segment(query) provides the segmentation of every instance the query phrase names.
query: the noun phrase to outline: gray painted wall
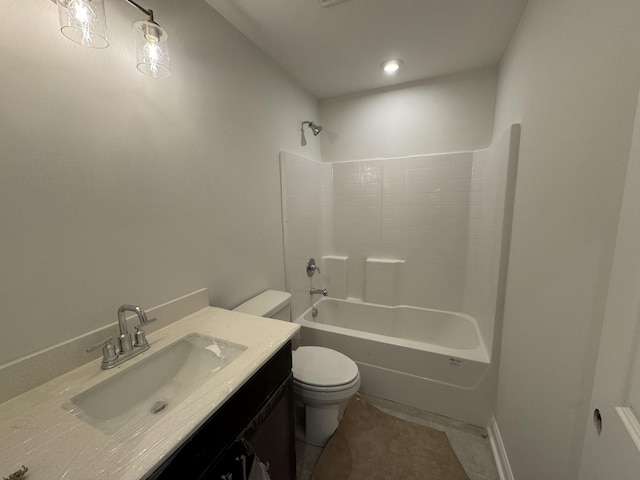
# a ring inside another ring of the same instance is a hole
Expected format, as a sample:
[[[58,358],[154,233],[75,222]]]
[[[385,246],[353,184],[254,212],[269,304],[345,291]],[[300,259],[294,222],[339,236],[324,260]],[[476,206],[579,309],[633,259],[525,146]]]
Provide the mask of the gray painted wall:
[[[158,22],[168,31],[174,70],[170,79],[155,80],[136,72],[130,26],[142,16],[124,2],[106,2],[111,46],[105,50],[88,49],[71,42],[59,33],[56,4],[48,1],[29,2],[12,0],[3,3],[0,36],[3,64],[0,80],[3,92],[0,104],[0,300],[0,364],[116,321],[116,309],[122,303],[134,303],[146,308],[206,286],[212,304],[230,308],[267,288],[284,288],[284,273],[279,166],[279,150],[301,151],[299,122],[318,118],[318,102],[202,0],[175,1],[155,0],[152,5]],[[319,159],[319,141],[311,136],[304,155]]]
[[[640,80],[640,28],[640,5],[637,1],[575,0],[531,0],[500,68],[495,131],[498,135],[511,123],[521,122],[522,130],[498,387],[497,420],[515,478],[519,480],[577,479],[583,440],[589,420],[588,408],[602,323]]]

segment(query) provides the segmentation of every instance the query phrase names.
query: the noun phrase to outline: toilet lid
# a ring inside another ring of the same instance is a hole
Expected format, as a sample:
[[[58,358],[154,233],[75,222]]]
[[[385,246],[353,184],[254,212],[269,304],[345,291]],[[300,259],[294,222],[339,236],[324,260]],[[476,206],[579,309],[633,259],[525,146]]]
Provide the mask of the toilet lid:
[[[337,351],[323,347],[313,346],[302,346],[293,352],[293,375],[296,380],[305,384],[317,386],[333,386],[346,384],[354,380],[358,374],[358,369],[356,364],[348,357]]]

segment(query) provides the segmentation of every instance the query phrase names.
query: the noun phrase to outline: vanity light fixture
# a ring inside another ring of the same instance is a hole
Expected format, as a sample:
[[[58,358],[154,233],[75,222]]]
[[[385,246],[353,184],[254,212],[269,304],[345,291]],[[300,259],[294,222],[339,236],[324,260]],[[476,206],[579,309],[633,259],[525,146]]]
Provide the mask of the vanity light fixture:
[[[403,61],[399,59],[393,59],[385,61],[381,65],[381,67],[385,73],[385,74],[389,75],[393,75],[397,73],[399,69],[403,66]]]
[[[58,12],[60,27],[62,34],[71,40],[81,45],[93,48],[106,48],[109,44],[107,37],[106,24],[106,18],[104,4],[104,0],[57,0]]]
[[[106,48],[109,44],[107,36],[104,0],[56,0],[57,4],[61,31],[66,37],[81,45],[93,48]],[[170,73],[170,59],[168,47],[168,36],[166,32],[154,19],[153,10],[146,9],[132,0],[124,0],[144,14],[148,16],[147,20],[140,21],[133,23],[134,37],[134,44],[136,51],[136,65],[139,71],[153,77],[168,77]]]

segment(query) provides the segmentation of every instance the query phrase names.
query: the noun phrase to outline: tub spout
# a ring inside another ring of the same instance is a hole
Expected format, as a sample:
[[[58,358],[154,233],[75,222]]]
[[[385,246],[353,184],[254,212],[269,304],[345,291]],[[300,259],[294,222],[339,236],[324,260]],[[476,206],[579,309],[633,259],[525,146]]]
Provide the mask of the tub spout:
[[[327,289],[318,289],[310,288],[309,292],[311,296],[318,294],[322,294],[323,296],[327,296]]]

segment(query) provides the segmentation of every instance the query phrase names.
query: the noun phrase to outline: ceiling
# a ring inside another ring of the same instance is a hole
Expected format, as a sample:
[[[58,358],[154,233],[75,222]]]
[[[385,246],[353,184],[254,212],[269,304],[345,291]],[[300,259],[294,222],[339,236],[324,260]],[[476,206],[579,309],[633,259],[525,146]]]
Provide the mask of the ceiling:
[[[320,0],[205,0],[315,95],[322,99],[460,72],[497,64],[505,51],[528,0],[343,0],[326,7],[320,7]],[[389,58],[401,58],[405,66],[393,77],[384,75],[379,65]]]

